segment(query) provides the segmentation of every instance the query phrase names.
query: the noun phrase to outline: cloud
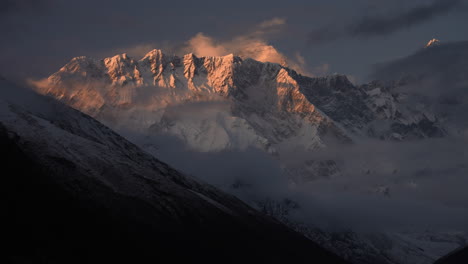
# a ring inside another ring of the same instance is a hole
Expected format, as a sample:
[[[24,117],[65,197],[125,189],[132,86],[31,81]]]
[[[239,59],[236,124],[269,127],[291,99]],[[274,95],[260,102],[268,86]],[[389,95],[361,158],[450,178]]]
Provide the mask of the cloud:
[[[182,55],[188,53],[193,53],[199,57],[214,56],[224,56],[230,54],[234,54],[246,58],[251,58],[263,62],[277,63],[291,68],[302,74],[310,76],[321,75],[325,74],[327,65],[325,64],[309,70],[305,58],[298,52],[294,53],[294,56],[289,57],[267,42],[269,38],[280,33],[286,25],[286,20],[283,18],[273,18],[264,21],[254,26],[252,30],[243,35],[235,36],[231,39],[227,40],[219,40],[200,32],[188,40],[182,47],[174,43],[146,43],[134,45],[124,48],[115,49],[110,52],[106,51],[106,56],[109,56],[120,53],[126,53],[131,56],[138,58],[142,57],[148,52],[156,47],[161,49],[167,53],[172,53]]]
[[[262,29],[263,28],[269,28],[281,25],[285,25],[286,24],[286,20],[283,18],[272,18],[274,19],[267,20],[259,24],[258,27]]]
[[[290,220],[305,224],[310,227],[318,227],[334,230],[352,230],[358,232],[401,232],[405,230],[443,232],[449,230],[468,231],[468,195],[465,190],[468,183],[468,158],[465,154],[468,137],[463,136],[421,140],[397,143],[372,139],[356,139],[355,144],[345,145],[331,145],[324,149],[309,151],[296,149],[286,154],[289,160],[302,160],[306,157],[313,160],[334,160],[342,172],[337,175],[299,184],[292,184],[278,159],[257,148],[209,152],[202,151],[165,132],[157,131],[142,135],[137,132],[119,131],[134,142],[164,161],[192,176],[214,185],[241,198],[246,202],[261,209],[265,202],[279,205],[285,201],[291,201],[296,206],[288,209]],[[218,120],[220,112],[229,112],[229,106],[222,100],[180,104],[167,112],[170,116],[169,120],[179,120],[185,118],[199,122],[203,120]]]
[[[183,51],[187,53],[192,52],[199,56],[223,56],[231,53],[242,57],[254,59],[263,62],[277,63],[286,66],[290,67],[300,73],[308,75],[309,73],[305,60],[298,52],[292,57],[288,57],[273,46],[268,43],[268,37],[281,31],[282,27],[286,25],[286,20],[282,18],[272,18],[274,19],[264,21],[255,26],[253,30],[243,35],[237,36],[229,40],[221,41],[215,39],[200,32],[189,40]]]
[[[463,154],[467,141],[463,138],[438,139],[400,144],[375,140],[364,141],[357,144],[304,153],[291,154],[293,158],[305,155],[317,158],[334,158],[342,170],[342,174],[331,178],[325,178],[298,185],[291,185],[280,164],[274,157],[256,149],[249,149],[242,151],[199,152],[194,150],[175,137],[166,134],[152,134],[145,138],[134,134],[132,140],[166,162],[188,174],[218,187],[237,196],[253,206],[260,206],[267,201],[280,204],[284,201],[292,201],[295,205],[288,213],[291,220],[306,224],[310,227],[319,227],[332,230],[352,230],[358,232],[385,232],[410,230],[414,232],[430,230],[439,231],[455,230],[467,231],[468,210],[467,195],[464,188],[468,182],[466,164],[468,160]],[[191,115],[200,115],[204,117],[204,111],[192,111]],[[388,189],[388,196],[380,191]]]
[[[199,56],[205,57],[206,56],[223,56],[228,54],[229,52],[223,44],[216,44],[213,38],[207,36],[202,33],[198,33],[197,35],[193,37],[188,41],[188,45],[187,49],[192,52]]]
[[[432,3],[424,5],[419,5],[399,13],[387,16],[365,16],[360,18],[345,25],[338,25],[334,24],[316,29],[309,33],[308,39],[308,43],[312,45],[325,43],[348,37],[353,37],[364,38],[391,34],[423,23],[431,20],[439,16],[449,13],[459,6],[461,6],[462,0],[434,0]]]

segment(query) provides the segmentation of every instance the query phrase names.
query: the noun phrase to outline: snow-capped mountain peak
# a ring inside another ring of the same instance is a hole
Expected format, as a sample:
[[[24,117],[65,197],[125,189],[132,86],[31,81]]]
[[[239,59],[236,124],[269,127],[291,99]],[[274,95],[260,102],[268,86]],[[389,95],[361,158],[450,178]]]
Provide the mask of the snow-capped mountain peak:
[[[440,40],[439,40],[435,38],[432,39],[427,43],[425,47],[428,48],[434,46],[440,45]]]

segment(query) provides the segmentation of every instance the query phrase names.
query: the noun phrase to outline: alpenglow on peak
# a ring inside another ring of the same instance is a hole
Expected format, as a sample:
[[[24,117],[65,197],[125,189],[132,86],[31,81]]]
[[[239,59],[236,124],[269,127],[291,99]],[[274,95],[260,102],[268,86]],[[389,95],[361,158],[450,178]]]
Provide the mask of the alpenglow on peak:
[[[431,39],[426,45],[426,49],[427,48],[435,46],[440,45],[440,40],[439,40],[435,38]]]

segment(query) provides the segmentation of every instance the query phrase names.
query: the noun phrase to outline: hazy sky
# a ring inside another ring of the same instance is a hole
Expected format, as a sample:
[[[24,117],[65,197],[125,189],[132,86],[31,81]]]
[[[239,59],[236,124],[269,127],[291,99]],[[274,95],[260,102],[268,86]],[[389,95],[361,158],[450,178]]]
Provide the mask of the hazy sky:
[[[248,37],[272,45],[282,54],[306,68],[307,72],[319,75],[338,72],[350,75],[360,81],[364,81],[373,63],[395,59],[413,53],[434,37],[446,42],[468,40],[468,0],[310,0],[282,1],[276,0],[260,1],[244,0],[230,1],[208,0],[189,1],[119,0],[2,0],[0,4],[0,73],[11,79],[44,77],[56,71],[73,57],[84,55],[99,58],[125,52],[139,54],[144,50],[156,48],[178,53],[200,32],[210,40],[213,45],[224,44],[235,45]]]

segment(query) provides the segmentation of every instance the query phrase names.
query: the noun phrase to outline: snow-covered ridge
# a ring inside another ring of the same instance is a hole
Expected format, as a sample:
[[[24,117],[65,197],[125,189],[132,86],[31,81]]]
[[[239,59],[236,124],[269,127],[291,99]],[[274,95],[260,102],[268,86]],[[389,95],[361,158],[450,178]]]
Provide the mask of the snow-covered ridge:
[[[429,114],[419,114],[421,111],[406,103],[390,88],[378,83],[355,87],[344,75],[332,75],[327,77],[313,78],[301,75],[289,68],[273,63],[264,63],[248,58],[244,59],[232,54],[220,57],[198,57],[191,53],[181,57],[165,54],[160,50],[154,49],[138,60],[122,54],[100,60],[84,57],[77,57],[46,79],[35,83],[39,93],[50,95],[96,118],[115,129],[126,129],[148,134],[165,133],[178,137],[192,148],[202,151],[217,151],[231,149],[259,148],[275,155],[281,160],[291,151],[299,149],[307,151],[326,147],[331,142],[350,142],[356,137],[368,136],[389,139],[403,140],[408,137],[426,137],[438,134],[437,118]],[[317,178],[317,167],[330,166],[329,159],[317,162],[306,162],[300,172]],[[322,176],[329,176],[337,172],[332,168],[327,174]]]
[[[281,111],[300,113],[303,115],[328,116],[353,132],[363,133],[362,129],[380,113],[374,113],[375,109],[367,103],[367,90],[353,85],[344,75],[334,75],[322,78],[311,78],[297,74],[295,71],[277,64],[263,63],[250,59],[243,59],[232,54],[221,57],[197,57],[193,54],[188,54],[182,57],[165,55],[161,50],[155,49],[146,54],[142,59],[136,60],[124,54],[98,60],[86,57],[76,57],[58,71],[45,80],[37,83],[40,92],[69,102],[73,106],[90,114],[104,107],[134,106],[139,103],[138,99],[142,96],[148,98],[146,106],[153,109],[170,102],[196,98],[210,94],[233,98],[239,101],[259,102],[267,107],[274,105]],[[161,91],[171,96],[160,96],[161,89],[144,89],[153,86],[160,88],[167,88]],[[369,103],[379,105],[382,99]],[[102,91],[102,86],[108,86]]]

